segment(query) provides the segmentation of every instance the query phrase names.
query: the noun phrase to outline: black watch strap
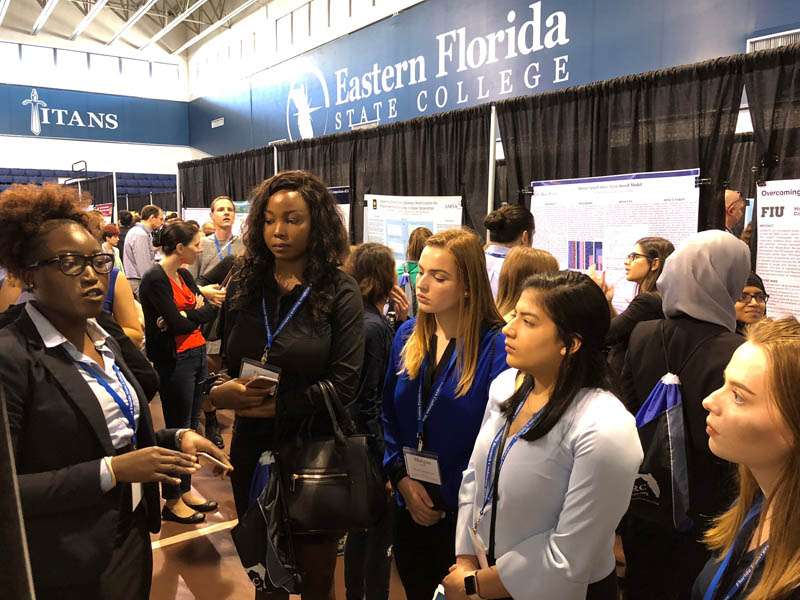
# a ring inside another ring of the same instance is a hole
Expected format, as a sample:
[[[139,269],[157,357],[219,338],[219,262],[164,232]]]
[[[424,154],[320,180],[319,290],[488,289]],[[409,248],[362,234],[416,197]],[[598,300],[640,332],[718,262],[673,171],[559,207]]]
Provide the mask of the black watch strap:
[[[476,573],[471,573],[464,578],[465,593],[468,597],[471,596],[478,596]]]

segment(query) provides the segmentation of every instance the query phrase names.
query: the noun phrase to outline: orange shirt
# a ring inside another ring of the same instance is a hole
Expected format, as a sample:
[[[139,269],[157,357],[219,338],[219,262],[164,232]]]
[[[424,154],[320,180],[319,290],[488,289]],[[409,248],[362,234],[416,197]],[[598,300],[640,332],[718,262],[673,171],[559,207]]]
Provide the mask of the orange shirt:
[[[180,286],[171,278],[169,278],[173,291],[173,297],[176,305],[179,311],[184,311],[195,308],[196,298],[191,290],[182,279]],[[175,335],[176,353],[184,352],[193,348],[204,346],[206,342],[199,328],[187,335]]]

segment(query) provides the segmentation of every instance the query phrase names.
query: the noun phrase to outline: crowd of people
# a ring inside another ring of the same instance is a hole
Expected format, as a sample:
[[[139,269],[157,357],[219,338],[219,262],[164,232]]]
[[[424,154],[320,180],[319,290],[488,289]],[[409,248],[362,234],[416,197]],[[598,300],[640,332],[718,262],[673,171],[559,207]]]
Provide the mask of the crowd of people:
[[[409,600],[431,600],[441,584],[446,600],[483,599],[771,599],[800,598],[800,522],[797,515],[800,409],[792,388],[800,383],[800,321],[766,318],[768,295],[761,277],[750,271],[750,248],[732,234],[742,217],[739,193],[726,195],[726,231],[701,231],[677,245],[659,236],[633,240],[623,268],[636,293],[618,313],[614,287],[594,266],[587,273],[560,270],[555,256],[534,247],[535,217],[523,206],[504,206],[486,216],[489,244],[467,229],[411,231],[405,260],[398,265],[391,248],[371,242],[351,247],[335,202],[323,181],[306,172],[288,170],[254,188],[241,236],[234,234],[235,206],[227,195],[210,202],[209,223],[201,226],[149,205],[110,224],[81,204],[75,190],[57,185],[14,186],[0,194],[0,266],[6,271],[0,289],[0,388],[8,415],[37,598],[148,598],[152,566],[149,536],[163,520],[192,525],[217,509],[219,499],[204,499],[190,484],[203,452],[220,461],[219,473],[229,473],[236,510],[241,520],[255,500],[253,487],[263,455],[288,442],[332,434],[322,380],[328,380],[359,432],[372,436],[386,482],[386,509],[371,529],[347,532],[344,556],[347,600],[388,600],[392,557]],[[689,497],[686,526],[673,527],[629,509],[648,447],[642,443],[639,415],[667,375],[680,382],[688,472],[683,474]],[[304,599],[330,600],[341,533],[290,534]],[[236,418],[228,457],[217,424],[216,409],[234,410]],[[148,403],[158,392],[166,428],[155,432]],[[280,373],[269,386],[251,385],[253,368]],[[280,589],[255,598],[289,597]]]

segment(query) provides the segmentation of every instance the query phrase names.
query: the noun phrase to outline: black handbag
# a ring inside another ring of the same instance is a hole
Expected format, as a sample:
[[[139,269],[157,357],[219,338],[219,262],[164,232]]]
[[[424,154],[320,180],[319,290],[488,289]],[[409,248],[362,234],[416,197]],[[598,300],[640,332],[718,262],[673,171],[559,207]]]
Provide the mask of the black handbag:
[[[355,426],[343,407],[333,386],[328,380],[318,382],[333,429],[333,436],[323,438],[299,439],[281,446],[276,455],[282,480],[289,525],[292,534],[340,534],[346,531],[370,529],[379,521],[386,509],[384,480],[381,467],[376,457],[374,435],[355,433]]]

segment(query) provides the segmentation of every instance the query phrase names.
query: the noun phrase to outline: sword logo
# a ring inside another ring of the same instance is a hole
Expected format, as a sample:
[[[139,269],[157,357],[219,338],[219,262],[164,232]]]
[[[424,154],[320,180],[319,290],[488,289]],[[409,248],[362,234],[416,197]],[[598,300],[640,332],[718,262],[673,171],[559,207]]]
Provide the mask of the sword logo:
[[[23,105],[30,105],[31,109],[30,126],[31,132],[37,136],[41,134],[40,107],[47,107],[47,103],[39,99],[37,90],[34,87],[31,91],[30,99],[27,99],[22,102]]]

